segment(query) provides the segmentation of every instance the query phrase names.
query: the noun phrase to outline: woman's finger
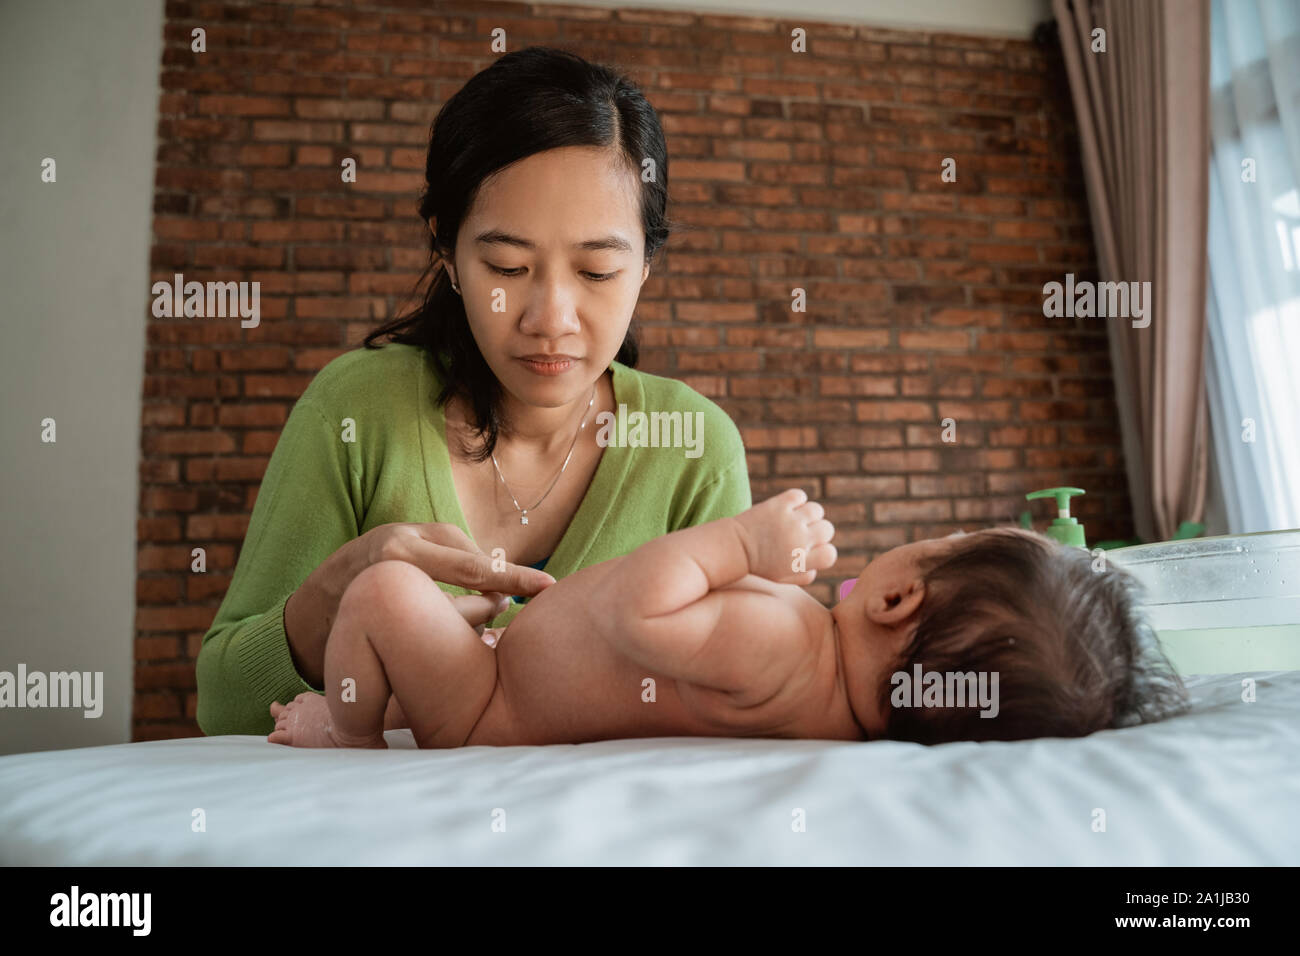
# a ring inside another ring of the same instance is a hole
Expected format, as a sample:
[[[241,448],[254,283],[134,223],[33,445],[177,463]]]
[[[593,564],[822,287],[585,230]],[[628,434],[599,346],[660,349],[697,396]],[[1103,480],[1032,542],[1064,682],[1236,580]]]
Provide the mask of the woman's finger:
[[[446,547],[419,539],[409,541],[410,553],[405,559],[421,568],[434,580],[482,592],[493,591],[508,595],[532,596],[556,582],[552,576],[537,569],[505,562],[499,562],[479,552],[469,552],[456,547]]]
[[[443,546],[456,548],[470,553],[479,554],[483,553],[479,547],[456,525],[444,522],[433,522],[415,525],[418,535],[426,541]]]

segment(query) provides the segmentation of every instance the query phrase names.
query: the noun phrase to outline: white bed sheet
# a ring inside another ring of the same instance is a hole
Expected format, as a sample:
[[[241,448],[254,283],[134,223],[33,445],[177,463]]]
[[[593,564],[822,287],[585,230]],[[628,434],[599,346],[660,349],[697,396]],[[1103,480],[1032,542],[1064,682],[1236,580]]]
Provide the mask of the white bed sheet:
[[[1300,671],[1189,677],[1194,712],[1168,721],[1075,739],[924,747],[912,744],[681,738],[610,741],[579,745],[418,751],[407,731],[388,732],[389,751],[308,751],[269,744],[261,737],[233,736],[129,744],[0,757],[0,863],[29,865],[562,864],[653,865],[977,864],[1164,865],[1299,864],[1300,860]],[[1241,702],[1242,676],[1257,680],[1257,702]],[[191,831],[193,808],[206,811],[206,832]],[[504,809],[505,832],[492,829],[494,808]],[[1105,810],[1105,832],[1092,829],[1096,809]],[[806,817],[804,833],[791,826],[799,809]]]

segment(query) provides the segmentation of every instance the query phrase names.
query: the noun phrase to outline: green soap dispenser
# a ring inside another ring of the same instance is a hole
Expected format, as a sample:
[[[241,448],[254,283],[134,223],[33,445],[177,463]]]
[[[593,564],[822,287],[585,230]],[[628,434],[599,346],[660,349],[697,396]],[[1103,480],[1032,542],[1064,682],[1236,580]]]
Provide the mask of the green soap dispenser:
[[[1083,526],[1069,514],[1069,497],[1086,493],[1083,489],[1070,487],[1056,487],[1033,492],[1026,495],[1027,500],[1051,497],[1056,499],[1059,515],[1045,531],[1047,535],[1065,545],[1086,548]]]

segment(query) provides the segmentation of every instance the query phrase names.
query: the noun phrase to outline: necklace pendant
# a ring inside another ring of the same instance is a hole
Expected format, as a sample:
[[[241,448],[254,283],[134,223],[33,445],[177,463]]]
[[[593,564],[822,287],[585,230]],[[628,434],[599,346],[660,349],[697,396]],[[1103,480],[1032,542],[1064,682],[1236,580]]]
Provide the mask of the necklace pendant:
[[[526,513],[521,515],[521,525],[528,525],[528,519]]]

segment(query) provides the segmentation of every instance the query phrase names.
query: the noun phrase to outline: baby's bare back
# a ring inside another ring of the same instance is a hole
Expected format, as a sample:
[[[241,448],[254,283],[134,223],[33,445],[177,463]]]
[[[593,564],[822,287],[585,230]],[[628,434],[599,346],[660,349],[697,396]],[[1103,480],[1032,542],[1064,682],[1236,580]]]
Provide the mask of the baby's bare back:
[[[610,593],[606,576],[619,574],[620,558],[576,571],[532,598],[501,635],[496,646],[497,686],[486,709],[466,741],[466,746],[576,743],[606,739],[667,736],[759,736],[782,737],[840,736],[829,724],[822,734],[820,719],[805,717],[803,702],[813,698],[823,702],[832,691],[833,673],[825,673],[825,680],[804,673],[796,693],[780,694],[761,706],[738,706],[731,693],[670,678],[640,666],[618,651],[608,632],[618,618],[617,610],[601,604],[602,594]]]

